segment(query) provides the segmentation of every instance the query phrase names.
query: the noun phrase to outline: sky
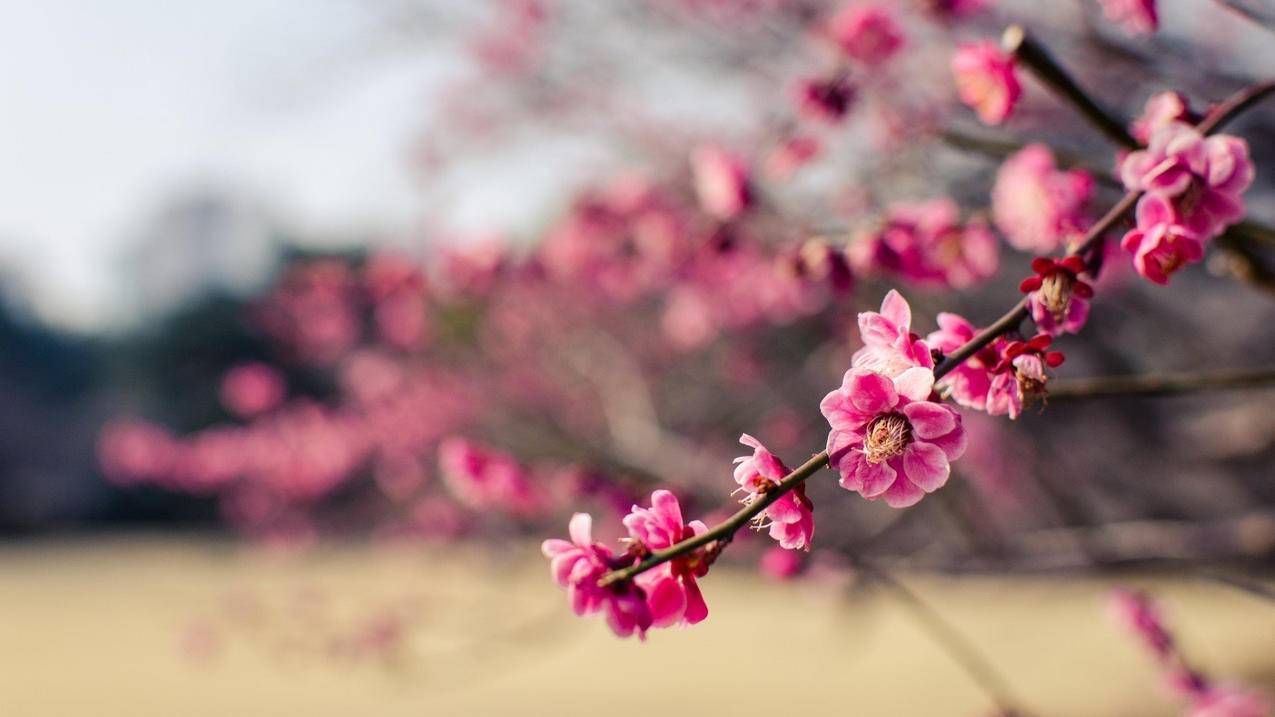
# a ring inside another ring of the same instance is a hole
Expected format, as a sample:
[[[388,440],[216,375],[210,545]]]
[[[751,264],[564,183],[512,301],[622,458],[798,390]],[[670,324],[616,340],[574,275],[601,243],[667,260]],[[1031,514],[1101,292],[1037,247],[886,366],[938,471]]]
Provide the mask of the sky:
[[[411,224],[417,204],[408,154],[432,87],[448,70],[438,53],[395,50],[369,6],[350,0],[220,0],[213,2],[54,0],[0,0],[0,176],[0,265],[11,282],[15,272],[33,310],[44,319],[69,328],[92,330],[118,319],[121,275],[111,269],[165,199],[192,185],[219,185],[264,200],[288,226],[323,235],[354,231],[391,233]]]

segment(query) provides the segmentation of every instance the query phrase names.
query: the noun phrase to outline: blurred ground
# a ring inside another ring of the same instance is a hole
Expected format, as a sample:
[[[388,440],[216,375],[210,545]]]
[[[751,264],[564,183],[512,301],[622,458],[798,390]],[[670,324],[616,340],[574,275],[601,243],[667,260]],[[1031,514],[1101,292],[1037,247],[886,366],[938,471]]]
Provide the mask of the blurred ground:
[[[973,685],[884,594],[847,600],[832,582],[773,584],[744,573],[718,570],[705,585],[713,616],[696,630],[655,632],[645,645],[613,639],[600,622],[573,620],[531,546],[498,554],[460,551],[443,554],[346,548],[320,551],[298,558],[265,557],[215,540],[115,539],[0,546],[0,645],[0,715],[554,715],[675,713],[749,715],[982,715],[988,705]],[[987,578],[952,580],[904,575],[906,582],[984,648],[1035,715],[1167,715],[1177,713],[1145,654],[1110,626],[1105,613],[1106,582]],[[1198,666],[1220,677],[1275,686],[1275,605],[1212,583],[1143,579],[1132,582],[1155,591]],[[403,642],[380,638],[396,633],[374,618],[390,613],[403,618]]]

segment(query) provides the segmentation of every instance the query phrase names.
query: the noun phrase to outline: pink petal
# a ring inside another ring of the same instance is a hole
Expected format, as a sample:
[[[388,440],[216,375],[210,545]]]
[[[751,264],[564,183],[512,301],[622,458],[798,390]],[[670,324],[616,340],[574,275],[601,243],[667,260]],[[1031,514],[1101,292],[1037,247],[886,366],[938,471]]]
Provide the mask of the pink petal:
[[[696,580],[692,577],[687,576],[684,581],[686,605],[684,613],[684,618],[688,624],[697,624],[708,617],[708,608]]]
[[[923,401],[928,398],[932,390],[934,382],[934,375],[932,370],[922,367],[912,367],[897,376],[893,380],[893,389],[900,395],[904,396],[913,401]],[[888,406],[892,407],[897,403],[897,399]]]
[[[569,523],[569,534],[574,544],[581,547],[587,547],[592,543],[591,532],[592,517],[586,513],[575,513]]]
[[[665,627],[674,624],[682,619],[686,611],[687,605],[687,596],[680,583],[671,575],[661,577],[646,587],[647,595],[647,601],[652,617],[652,625],[658,627]]]
[[[858,491],[864,498],[874,498],[884,492],[897,482],[897,470],[886,461],[875,464],[871,463],[864,459],[859,464],[855,475],[856,481],[859,486]]]
[[[928,401],[916,401],[903,406],[903,412],[911,424],[915,436],[926,439],[932,438],[950,433],[956,425],[956,419],[952,408]]]
[[[946,483],[950,474],[950,466],[944,451],[938,446],[922,441],[917,441],[908,446],[903,453],[903,462],[906,479],[926,492],[932,492]]]
[[[892,289],[884,297],[881,307],[880,314],[900,329],[906,331],[911,325],[911,313],[909,304],[897,291]]]
[[[850,383],[850,399],[855,408],[864,414],[876,414],[893,408],[898,402],[895,383],[889,379],[879,374],[863,371],[855,371]]]
[[[881,496],[886,504],[894,508],[905,508],[916,504],[925,496],[925,492],[905,478],[901,478],[893,483],[890,489]]]
[[[652,493],[651,502],[652,508],[668,523],[667,528],[680,529],[684,522],[678,501],[674,494],[667,490],[660,489]]]

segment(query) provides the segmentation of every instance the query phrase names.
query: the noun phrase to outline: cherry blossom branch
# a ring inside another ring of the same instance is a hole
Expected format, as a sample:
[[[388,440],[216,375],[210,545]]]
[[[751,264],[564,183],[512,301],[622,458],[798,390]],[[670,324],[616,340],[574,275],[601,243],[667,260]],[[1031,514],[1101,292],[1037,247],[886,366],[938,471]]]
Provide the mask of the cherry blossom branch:
[[[605,573],[597,584],[602,587],[629,580],[646,571],[714,542],[719,550],[731,540],[736,532],[786,493],[829,464],[829,454],[824,451],[815,455],[787,475],[776,485],[742,508],[725,521],[703,533],[652,553],[634,565]],[[947,356],[935,367],[934,378],[940,379],[1001,335],[1015,329],[1029,314],[1025,297],[1001,317],[956,351]],[[1202,133],[1207,133],[1220,127],[1235,116],[1275,91],[1275,80],[1253,85],[1238,92],[1215,107],[1198,126]],[[1085,254],[1135,206],[1143,192],[1135,191],[1128,193],[1091,227],[1070,253]]]
[[[1089,96],[1053,58],[1046,49],[1032,38],[1021,25],[1012,25],[1003,33],[1002,44],[1006,52],[1011,53],[1042,81],[1074,106],[1084,118],[1115,143],[1127,148],[1135,149],[1141,146],[1129,133],[1123,124],[1102,108]]]
[[[1261,368],[1192,373],[1179,373],[1099,377],[1058,380],[1050,384],[1049,396],[1051,400],[1123,396],[1167,396],[1199,391],[1235,389],[1269,386],[1275,383],[1275,368]]]

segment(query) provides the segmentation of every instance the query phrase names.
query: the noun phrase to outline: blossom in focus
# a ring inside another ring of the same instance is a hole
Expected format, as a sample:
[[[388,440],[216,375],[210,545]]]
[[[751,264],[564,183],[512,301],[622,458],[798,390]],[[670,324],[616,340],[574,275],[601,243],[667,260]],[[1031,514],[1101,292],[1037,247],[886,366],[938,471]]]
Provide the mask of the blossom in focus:
[[[724,221],[739,217],[752,204],[752,191],[750,185],[748,168],[740,157],[715,145],[702,145],[692,152],[691,162],[695,188],[702,209],[707,213]]]
[[[570,541],[550,538],[542,543],[542,552],[550,561],[550,572],[556,582],[567,589],[568,601],[576,615],[582,616],[605,611],[607,623],[618,636],[625,637],[636,633],[642,638],[652,625],[653,619],[643,592],[632,584],[621,582],[605,587],[598,587],[598,580],[608,571],[621,566],[625,561],[616,559],[607,547],[593,541],[591,533],[592,519],[587,513],[575,513],[569,524]]]
[[[1052,342],[1052,337],[1047,334],[1039,334],[1028,341],[1000,339],[997,344],[1001,360],[992,369],[992,377],[985,408],[990,415],[1007,415],[1012,419],[1017,418],[1028,403],[1043,398],[1046,394],[1045,386],[1048,380],[1046,369],[1059,367],[1064,361],[1064,354],[1054,351],[1047,351]]]
[[[1172,199],[1177,221],[1205,240],[1213,238],[1245,215],[1245,205],[1241,195],[1253,182],[1255,172],[1246,140],[1234,136],[1218,134],[1206,137],[1193,127],[1182,122],[1170,122],[1154,132],[1146,149],[1130,153],[1120,164],[1121,178],[1127,189],[1148,192],[1143,201],[1156,195]]]
[[[958,459],[965,449],[965,437],[959,414],[952,407],[930,400],[935,377],[929,368],[912,367],[892,379],[878,373],[852,367],[846,374],[841,387],[827,395],[819,405],[831,428],[827,442],[830,465],[839,472],[841,485],[871,500],[882,499],[891,507],[902,508],[916,504],[927,494],[943,486],[950,475],[950,461]]]
[[[757,518],[759,527],[768,527],[770,536],[777,541],[782,548],[793,550],[809,550],[814,530],[813,503],[805,496],[804,484],[798,484],[771,504]],[[790,471],[783,463],[752,436],[745,434],[740,437],[740,443],[753,449],[753,455],[737,457],[734,479],[749,496],[744,500],[750,503],[758,497],[775,488]],[[766,520],[770,522],[765,526],[759,525]]]
[[[637,576],[634,581],[646,594],[653,626],[662,627],[678,624],[688,625],[698,623],[707,617],[708,609],[697,583],[697,578],[705,576],[709,567],[709,561],[704,551],[700,550],[664,563]],[[673,494],[666,490],[655,490],[651,496],[651,507],[645,508],[635,505],[623,521],[633,545],[640,555],[670,547],[676,543],[707,531],[707,527],[700,521],[684,522],[679,502]]]
[[[1020,291],[1029,294],[1029,309],[1038,330],[1052,336],[1068,333],[1077,333],[1087,321],[1089,310],[1088,300],[1094,295],[1090,284],[1080,279],[1079,275],[1085,271],[1084,260],[1074,254],[1061,260],[1044,257],[1035,258],[1031,265],[1034,275],[1024,280],[1020,285]]]
[[[867,65],[878,65],[889,59],[901,49],[904,43],[903,33],[891,12],[884,7],[869,3],[853,2],[844,6],[827,21],[826,28],[827,36],[848,56]]]
[[[1172,122],[1179,121],[1194,125],[1199,120],[1198,115],[1191,111],[1186,97],[1178,92],[1166,91],[1152,95],[1146,102],[1143,113],[1130,123],[1130,133],[1139,143],[1146,145],[1150,140],[1152,135]]]
[[[864,345],[852,357],[852,368],[872,371],[892,378],[913,367],[932,369],[934,365],[929,346],[911,331],[911,312],[909,304],[897,291],[891,290],[884,298],[879,312],[863,312],[858,315],[859,332]]]
[[[1136,209],[1136,226],[1125,234],[1121,242],[1121,248],[1132,254],[1134,267],[1137,272],[1149,280],[1162,285],[1168,283],[1170,275],[1186,264],[1196,263],[1204,257],[1203,236],[1182,224],[1171,201],[1161,194],[1149,194],[1140,199]]]
[[[951,398],[960,405],[978,410],[984,410],[991,385],[993,368],[998,364],[1000,358],[994,343],[984,347],[943,377],[939,385],[949,389]],[[952,354],[974,338],[979,331],[968,320],[954,313],[942,312],[937,315],[938,330],[927,335],[926,343],[944,354]]]
[[[1104,13],[1109,20],[1122,26],[1125,32],[1131,35],[1146,35],[1153,34],[1158,28],[1158,18],[1156,6],[1156,0],[1100,0]]]
[[[1011,115],[1021,95],[1021,86],[1015,74],[1015,62],[1013,56],[1001,50],[993,41],[962,44],[957,50],[951,61],[951,68],[955,78],[958,95],[961,101],[975,110],[982,122],[989,125],[999,125]]]
[[[1054,251],[1068,235],[1087,226],[1086,206],[1093,192],[1093,178],[1083,170],[1062,170],[1056,167],[1053,152],[1045,144],[1032,144],[1009,157],[999,169],[992,192],[992,210],[995,224],[1005,235],[1010,245],[1022,251],[1045,253]]]

